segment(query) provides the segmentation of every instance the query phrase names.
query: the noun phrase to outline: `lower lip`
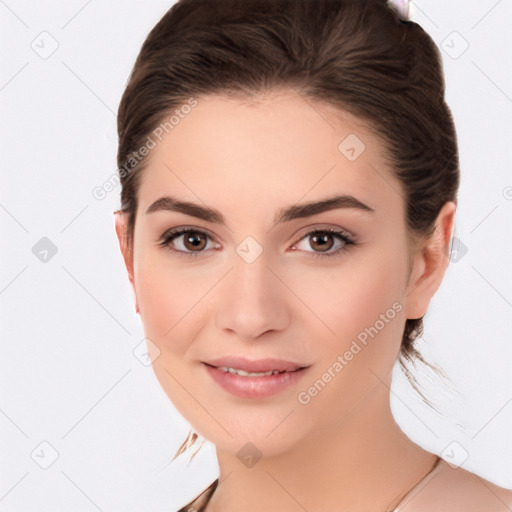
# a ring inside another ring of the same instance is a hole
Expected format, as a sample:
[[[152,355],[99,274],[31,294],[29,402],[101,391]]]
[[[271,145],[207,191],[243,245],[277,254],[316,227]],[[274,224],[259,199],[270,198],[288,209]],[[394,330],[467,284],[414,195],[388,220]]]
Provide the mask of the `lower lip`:
[[[253,377],[247,376],[247,377],[224,371],[216,367],[205,364],[207,370],[212,377],[222,388],[236,396],[244,398],[263,398],[274,395],[282,391],[296,383],[304,374],[307,368],[303,368],[292,372],[288,371],[279,374]]]

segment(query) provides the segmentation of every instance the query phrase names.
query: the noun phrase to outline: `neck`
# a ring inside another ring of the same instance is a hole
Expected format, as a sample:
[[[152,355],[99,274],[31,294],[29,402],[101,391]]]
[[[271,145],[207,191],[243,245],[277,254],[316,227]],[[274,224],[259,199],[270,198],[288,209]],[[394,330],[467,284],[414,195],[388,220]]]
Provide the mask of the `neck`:
[[[284,512],[302,512],[306,510],[326,511],[331,510],[358,512],[368,510],[383,512],[427,473],[437,458],[411,441],[401,430],[393,418],[389,403],[389,388],[380,382],[360,406],[334,427],[315,432],[288,451],[273,457],[263,458],[252,468],[243,468],[235,454],[217,451],[220,474],[218,486],[206,508],[206,512],[219,512],[223,510],[243,510],[247,512],[266,510],[280,510]]]

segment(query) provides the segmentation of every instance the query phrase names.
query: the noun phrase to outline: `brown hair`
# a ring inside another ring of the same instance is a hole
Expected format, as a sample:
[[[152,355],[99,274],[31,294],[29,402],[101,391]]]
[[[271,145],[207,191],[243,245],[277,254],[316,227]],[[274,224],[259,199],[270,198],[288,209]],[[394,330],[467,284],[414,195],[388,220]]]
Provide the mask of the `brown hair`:
[[[214,94],[249,99],[282,88],[293,88],[305,98],[334,106],[356,116],[382,140],[392,169],[402,185],[410,246],[433,234],[437,215],[445,202],[456,201],[459,182],[459,165],[456,132],[453,118],[444,98],[445,86],[440,52],[432,39],[417,23],[401,19],[397,11],[384,0],[179,0],[165,14],[146,38],[134,66],[120,104],[118,114],[119,145],[117,158],[121,181],[121,209],[128,213],[128,247],[133,247],[133,234],[137,204],[137,189],[147,160],[133,157],[164,119],[193,98]],[[401,366],[412,385],[421,394],[405,363],[418,359],[438,371],[424,359],[413,344],[423,333],[423,318],[406,320],[399,356]]]

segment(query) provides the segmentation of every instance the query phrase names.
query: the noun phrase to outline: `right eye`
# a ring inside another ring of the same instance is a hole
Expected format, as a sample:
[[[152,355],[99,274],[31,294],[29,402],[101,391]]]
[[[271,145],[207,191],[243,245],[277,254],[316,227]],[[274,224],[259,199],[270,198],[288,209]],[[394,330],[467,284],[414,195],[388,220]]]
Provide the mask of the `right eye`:
[[[205,249],[208,239],[213,240],[207,232],[194,228],[176,228],[167,231],[164,233],[158,243],[160,246],[168,248],[171,252],[175,253],[179,256],[188,257],[186,256],[196,257],[207,251]],[[179,248],[173,245],[174,242]]]

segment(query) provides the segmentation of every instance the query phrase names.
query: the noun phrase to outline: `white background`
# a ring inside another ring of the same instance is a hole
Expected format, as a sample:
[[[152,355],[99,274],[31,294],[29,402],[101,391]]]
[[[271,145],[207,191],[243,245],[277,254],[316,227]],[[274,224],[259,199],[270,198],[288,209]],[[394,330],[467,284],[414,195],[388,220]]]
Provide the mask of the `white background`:
[[[112,212],[119,207],[119,186],[100,201],[91,192],[116,173],[116,112],[126,81],[144,38],[173,2],[169,1],[69,0],[65,2],[0,0],[2,63],[0,68],[1,152],[0,220],[2,229],[0,263],[1,352],[0,365],[0,511],[172,511],[186,502],[218,476],[213,447],[207,443],[188,467],[186,455],[168,463],[190,429],[163,393],[150,368],[142,365],[132,352],[144,337],[116,240]],[[396,367],[391,402],[398,423],[417,444],[444,456],[469,454],[462,467],[498,484],[512,489],[512,338],[512,170],[512,73],[510,59],[512,48],[512,3],[506,0],[422,0],[413,4],[412,19],[420,23],[442,49],[448,98],[455,120],[459,137],[462,178],[455,233],[469,251],[457,262],[451,262],[445,280],[430,306],[425,322],[425,354],[442,367],[460,395],[452,394],[437,381],[423,381],[443,417],[421,404]],[[51,240],[58,252],[44,264],[31,250],[44,236]],[[54,38],[59,48],[45,60],[32,47],[44,46],[48,51]]]

